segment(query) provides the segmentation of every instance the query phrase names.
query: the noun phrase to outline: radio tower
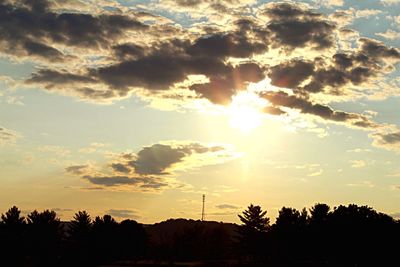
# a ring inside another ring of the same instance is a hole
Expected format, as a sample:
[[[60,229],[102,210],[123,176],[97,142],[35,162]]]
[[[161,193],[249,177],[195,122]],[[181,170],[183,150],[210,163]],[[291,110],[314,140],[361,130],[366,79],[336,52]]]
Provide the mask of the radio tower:
[[[205,194],[203,194],[202,197],[202,212],[201,221],[204,221],[205,217]]]

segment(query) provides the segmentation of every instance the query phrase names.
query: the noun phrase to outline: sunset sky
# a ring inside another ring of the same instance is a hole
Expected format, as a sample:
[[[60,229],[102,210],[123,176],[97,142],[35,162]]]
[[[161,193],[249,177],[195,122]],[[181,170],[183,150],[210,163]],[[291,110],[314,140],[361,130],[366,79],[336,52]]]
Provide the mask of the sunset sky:
[[[58,0],[0,0],[0,214],[15,204],[25,213],[33,210],[54,209],[63,220],[69,220],[77,210],[86,210],[93,216],[109,213],[117,219],[132,218],[144,223],[152,223],[171,218],[201,218],[201,195],[206,193],[206,220],[238,222],[237,214],[251,203],[261,205],[272,219],[283,205],[301,209],[319,202],[333,206],[352,203],[370,206],[400,219],[400,48],[400,0],[309,0],[305,1],[209,0],[102,0],[98,1]]]

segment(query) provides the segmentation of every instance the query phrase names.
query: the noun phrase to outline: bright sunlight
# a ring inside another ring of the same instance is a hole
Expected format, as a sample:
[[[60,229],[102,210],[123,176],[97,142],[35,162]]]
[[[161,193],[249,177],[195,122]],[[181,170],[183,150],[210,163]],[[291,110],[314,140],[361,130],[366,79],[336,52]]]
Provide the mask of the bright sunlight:
[[[237,129],[241,132],[246,134],[252,132],[256,128],[261,125],[262,121],[263,115],[262,109],[267,105],[267,101],[260,98],[257,94],[250,92],[246,91],[240,93],[233,97],[232,103],[228,108],[228,114],[230,118],[230,126],[235,129]]]

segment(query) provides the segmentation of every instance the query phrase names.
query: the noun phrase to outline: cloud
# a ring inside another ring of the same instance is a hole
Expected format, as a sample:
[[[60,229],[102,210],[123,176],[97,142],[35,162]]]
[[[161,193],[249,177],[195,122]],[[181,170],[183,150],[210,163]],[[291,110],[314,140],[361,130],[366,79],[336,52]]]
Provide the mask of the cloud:
[[[380,36],[387,39],[391,40],[395,40],[400,39],[400,32],[392,30],[391,31],[390,29],[385,32],[377,33],[374,35]]]
[[[382,10],[370,9],[365,9],[361,10],[356,10],[355,15],[357,18],[364,17],[369,18],[367,17],[375,16],[382,13],[383,12]]]
[[[311,173],[307,175],[309,177],[313,177],[322,175],[323,171],[322,169],[318,169],[320,170]]]
[[[285,61],[270,68],[268,76],[271,78],[271,83],[276,86],[293,89],[297,92],[302,93],[323,93],[329,95],[341,95],[346,93],[341,88],[350,84],[356,86],[367,82],[372,78],[384,73],[385,65],[391,61],[396,62],[400,62],[400,51],[395,48],[391,48],[378,41],[366,38],[360,38],[358,41],[359,47],[357,51],[350,53],[343,52],[334,54],[330,59],[326,58],[318,57],[311,61],[300,59]]]
[[[141,23],[133,17],[119,14],[110,14],[62,13],[52,10],[52,5],[50,1],[42,0],[37,1],[0,1],[0,11],[1,15],[0,24],[1,52],[20,57],[37,57],[49,61],[61,61],[65,60],[69,57],[61,51],[61,46],[68,47],[96,49],[104,48],[110,45],[111,41],[124,36],[126,30],[139,31],[145,30],[149,27]],[[57,50],[56,46],[60,46]]]
[[[106,146],[106,144],[95,142],[94,142],[89,145],[90,146],[84,147],[80,149],[79,150],[80,153],[92,153],[96,152],[100,149]]]
[[[320,1],[325,5],[330,7],[335,6],[343,6],[344,4],[344,0],[322,0],[324,1]]]
[[[114,190],[124,190],[140,192],[159,192],[170,188],[185,189],[185,184],[176,180],[173,176],[177,171],[185,171],[190,169],[212,164],[221,164],[238,156],[226,146],[220,145],[209,145],[193,142],[183,142],[171,141],[169,142],[159,143],[144,147],[136,154],[130,153],[112,154],[112,160],[102,168],[89,167],[89,165],[74,165],[66,167],[66,171],[71,174],[79,176],[84,180],[98,188]]]
[[[111,166],[114,171],[121,173],[130,173],[131,171],[131,169],[123,164],[121,163],[112,163]]]
[[[352,168],[362,168],[366,166],[366,165],[365,161],[361,160],[352,160],[348,161],[350,162]]]
[[[359,153],[371,152],[371,150],[369,149],[355,148],[356,149],[352,149],[346,150],[346,152]]]
[[[381,0],[381,4],[382,3],[385,5],[395,5],[400,4],[400,0]]]
[[[159,191],[168,188],[170,185],[163,179],[155,177],[149,177],[121,176],[116,175],[106,176],[97,176],[85,175],[81,178],[85,179],[92,184],[100,186],[109,187],[117,187],[122,186],[129,190],[134,191],[139,191],[143,192],[152,191]]]
[[[199,98],[204,98],[216,104],[228,104],[237,92],[245,89],[249,83],[261,81],[265,76],[265,65],[250,59],[254,56],[265,53],[271,48],[281,48],[287,50],[293,50],[297,48],[312,47],[317,50],[328,48],[334,46],[334,34],[335,26],[324,19],[321,15],[294,4],[275,4],[264,5],[260,14],[267,16],[271,19],[267,25],[258,20],[241,17],[236,18],[228,30],[218,30],[206,33],[202,36],[193,36],[188,32],[182,32],[181,38],[170,38],[167,33],[165,38],[159,39],[159,35],[166,32],[166,24],[159,28],[144,24],[139,27],[146,39],[146,42],[120,42],[115,45],[111,46],[99,36],[89,40],[97,40],[103,50],[99,50],[100,55],[105,51],[104,55],[112,61],[107,64],[86,66],[73,71],[67,71],[61,68],[42,68],[25,81],[29,84],[41,85],[48,90],[56,90],[90,100],[100,102],[106,100],[126,97],[142,88],[148,94],[157,94],[163,91],[170,90],[177,84],[186,80],[189,75],[203,75],[208,78],[208,82],[189,85],[185,88],[194,91]],[[123,13],[114,14],[110,13],[106,16],[116,16],[116,27],[120,20],[126,20],[126,27],[131,25],[133,18]],[[235,65],[229,63],[228,58],[242,58],[247,60]],[[111,38],[103,38],[108,40],[121,38],[124,27]],[[91,20],[97,21],[100,15],[89,15]],[[191,2],[185,2],[186,6],[195,4]],[[105,23],[105,33],[110,23]],[[110,53],[115,56],[110,58]],[[68,17],[73,14],[64,15]]]
[[[66,167],[65,170],[67,173],[75,175],[81,175],[85,173],[88,170],[89,166],[90,165],[73,165]]]
[[[222,0],[218,1],[214,0],[164,0],[159,3],[156,7],[167,10],[174,10],[175,12],[179,12],[184,13],[193,18],[212,17],[222,18],[229,15],[239,9],[246,9],[253,4],[256,3],[256,0]]]
[[[220,204],[215,206],[216,208],[225,210],[228,209],[240,209],[240,207],[235,205],[229,204]]]
[[[359,183],[353,183],[347,184],[347,186],[354,187],[368,188],[372,188],[375,187],[375,183],[374,185],[371,181],[363,181]]]
[[[14,131],[7,129],[3,127],[0,127],[0,145],[3,145],[12,144],[19,138],[19,134]]]
[[[378,132],[371,135],[374,140],[372,145],[390,150],[400,151],[400,131],[396,131],[392,132]]]
[[[271,80],[271,84],[278,87],[289,88],[297,88],[300,84],[314,73],[314,62],[305,61],[299,60],[291,60],[275,66],[269,69],[270,72],[268,76],[269,76]]]
[[[105,211],[105,213],[110,215],[114,217],[121,218],[137,219],[140,218],[138,211],[129,209],[112,209]]]
[[[224,148],[220,146],[214,146],[208,147],[198,143],[190,143],[192,144],[175,145],[175,146],[167,144],[155,144],[149,147],[145,147],[137,153],[136,159],[128,162],[128,166],[133,167],[136,173],[142,175],[161,175],[168,174],[167,170],[174,166],[176,164],[182,162],[185,158],[189,157],[194,154],[217,153],[224,150]]]
[[[289,49],[293,49],[308,46],[318,50],[320,50],[332,47],[334,42],[333,33],[336,27],[334,24],[322,18],[321,14],[316,13],[300,6],[289,3],[270,3],[265,6],[265,10],[260,12],[270,18],[271,20],[267,27],[271,34],[274,41],[273,46],[283,46]]]
[[[347,123],[352,126],[363,128],[375,128],[380,127],[372,121],[367,117],[356,113],[351,113],[340,111],[336,111],[328,106],[322,105],[317,103],[313,103],[309,98],[294,95],[290,95],[282,91],[277,92],[270,92],[264,93],[260,96],[266,99],[272,104],[274,108],[277,108],[283,112],[285,112],[280,108],[287,107],[285,108],[295,109],[305,114],[310,114],[321,118],[325,120]],[[269,112],[268,108],[265,112]]]
[[[127,46],[123,49],[117,48],[118,57],[125,58],[120,62],[95,69],[86,69],[78,73],[49,69],[43,69],[33,74],[26,82],[30,84],[42,84],[47,90],[63,90],[68,86],[73,88],[76,94],[83,98],[92,99],[102,99],[124,97],[136,88],[143,88],[150,92],[154,93],[167,90],[176,84],[183,81],[190,75],[206,75],[211,81],[205,84],[196,84],[186,88],[196,92],[203,97],[214,103],[223,104],[228,102],[237,90],[243,90],[249,82],[258,82],[264,78],[263,69],[255,63],[247,63],[235,66],[224,62],[225,56],[218,57],[204,56],[205,51],[201,50],[197,43],[191,44],[177,40],[170,41],[147,48],[148,52],[143,55],[132,51],[132,45]],[[133,58],[132,53],[136,53]]]
[[[103,7],[99,3],[95,9],[75,2],[55,1],[11,1],[1,0],[0,5],[0,53],[15,58],[28,58],[36,64],[35,71],[24,81],[24,85],[72,96],[96,103],[107,103],[134,95],[148,101],[171,101],[182,103],[182,107],[192,107],[204,100],[217,105],[229,105],[233,98],[251,85],[270,80],[271,84],[259,90],[260,96],[270,101],[271,105],[265,111],[271,114],[285,116],[293,110],[305,115],[317,116],[321,121],[340,123],[352,127],[374,130],[382,126],[372,121],[371,116],[332,109],[330,102],[335,101],[341,102],[363,97],[386,96],[395,94],[381,89],[388,86],[386,79],[400,61],[400,50],[373,39],[360,37],[360,33],[347,27],[353,18],[377,15],[382,11],[369,9],[361,10],[340,10],[330,15],[322,14],[305,4],[290,2],[276,2],[258,5],[253,0],[243,1],[229,0],[223,1],[203,0],[159,1],[143,6],[144,12],[124,7],[113,1],[106,2],[112,9]],[[153,164],[143,163],[140,158],[131,160],[130,166],[123,162],[113,162],[108,166],[121,175],[166,175],[171,167],[178,165],[188,154],[175,148],[170,149],[160,146],[142,151],[142,158],[154,156],[152,150],[172,155],[171,159],[163,159]],[[169,18],[153,14],[156,7],[166,11],[169,7],[176,16]],[[343,1],[313,1],[319,5],[340,6]],[[190,12],[189,17],[202,19],[189,19],[184,21],[179,18],[180,13]],[[270,91],[270,87],[277,87],[281,92]],[[391,31],[379,35],[389,37]],[[207,12],[203,13],[203,7],[208,7]]]

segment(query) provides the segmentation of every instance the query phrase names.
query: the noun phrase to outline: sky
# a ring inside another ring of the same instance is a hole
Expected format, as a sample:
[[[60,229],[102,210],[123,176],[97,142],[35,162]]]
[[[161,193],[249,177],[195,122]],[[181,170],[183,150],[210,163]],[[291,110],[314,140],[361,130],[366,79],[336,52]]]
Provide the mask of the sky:
[[[302,1],[216,0],[111,0],[89,1],[67,0],[0,0],[0,214],[16,204],[25,214],[33,210],[53,209],[64,220],[70,220],[78,210],[87,210],[93,217],[107,213],[119,220],[130,218],[147,224],[173,218],[201,219],[202,194],[206,195],[206,220],[239,222],[237,215],[251,203],[261,206],[273,220],[281,207],[308,208],[318,202],[333,206],[352,203],[369,206],[400,219],[400,71],[400,1],[396,0],[307,0]]]

